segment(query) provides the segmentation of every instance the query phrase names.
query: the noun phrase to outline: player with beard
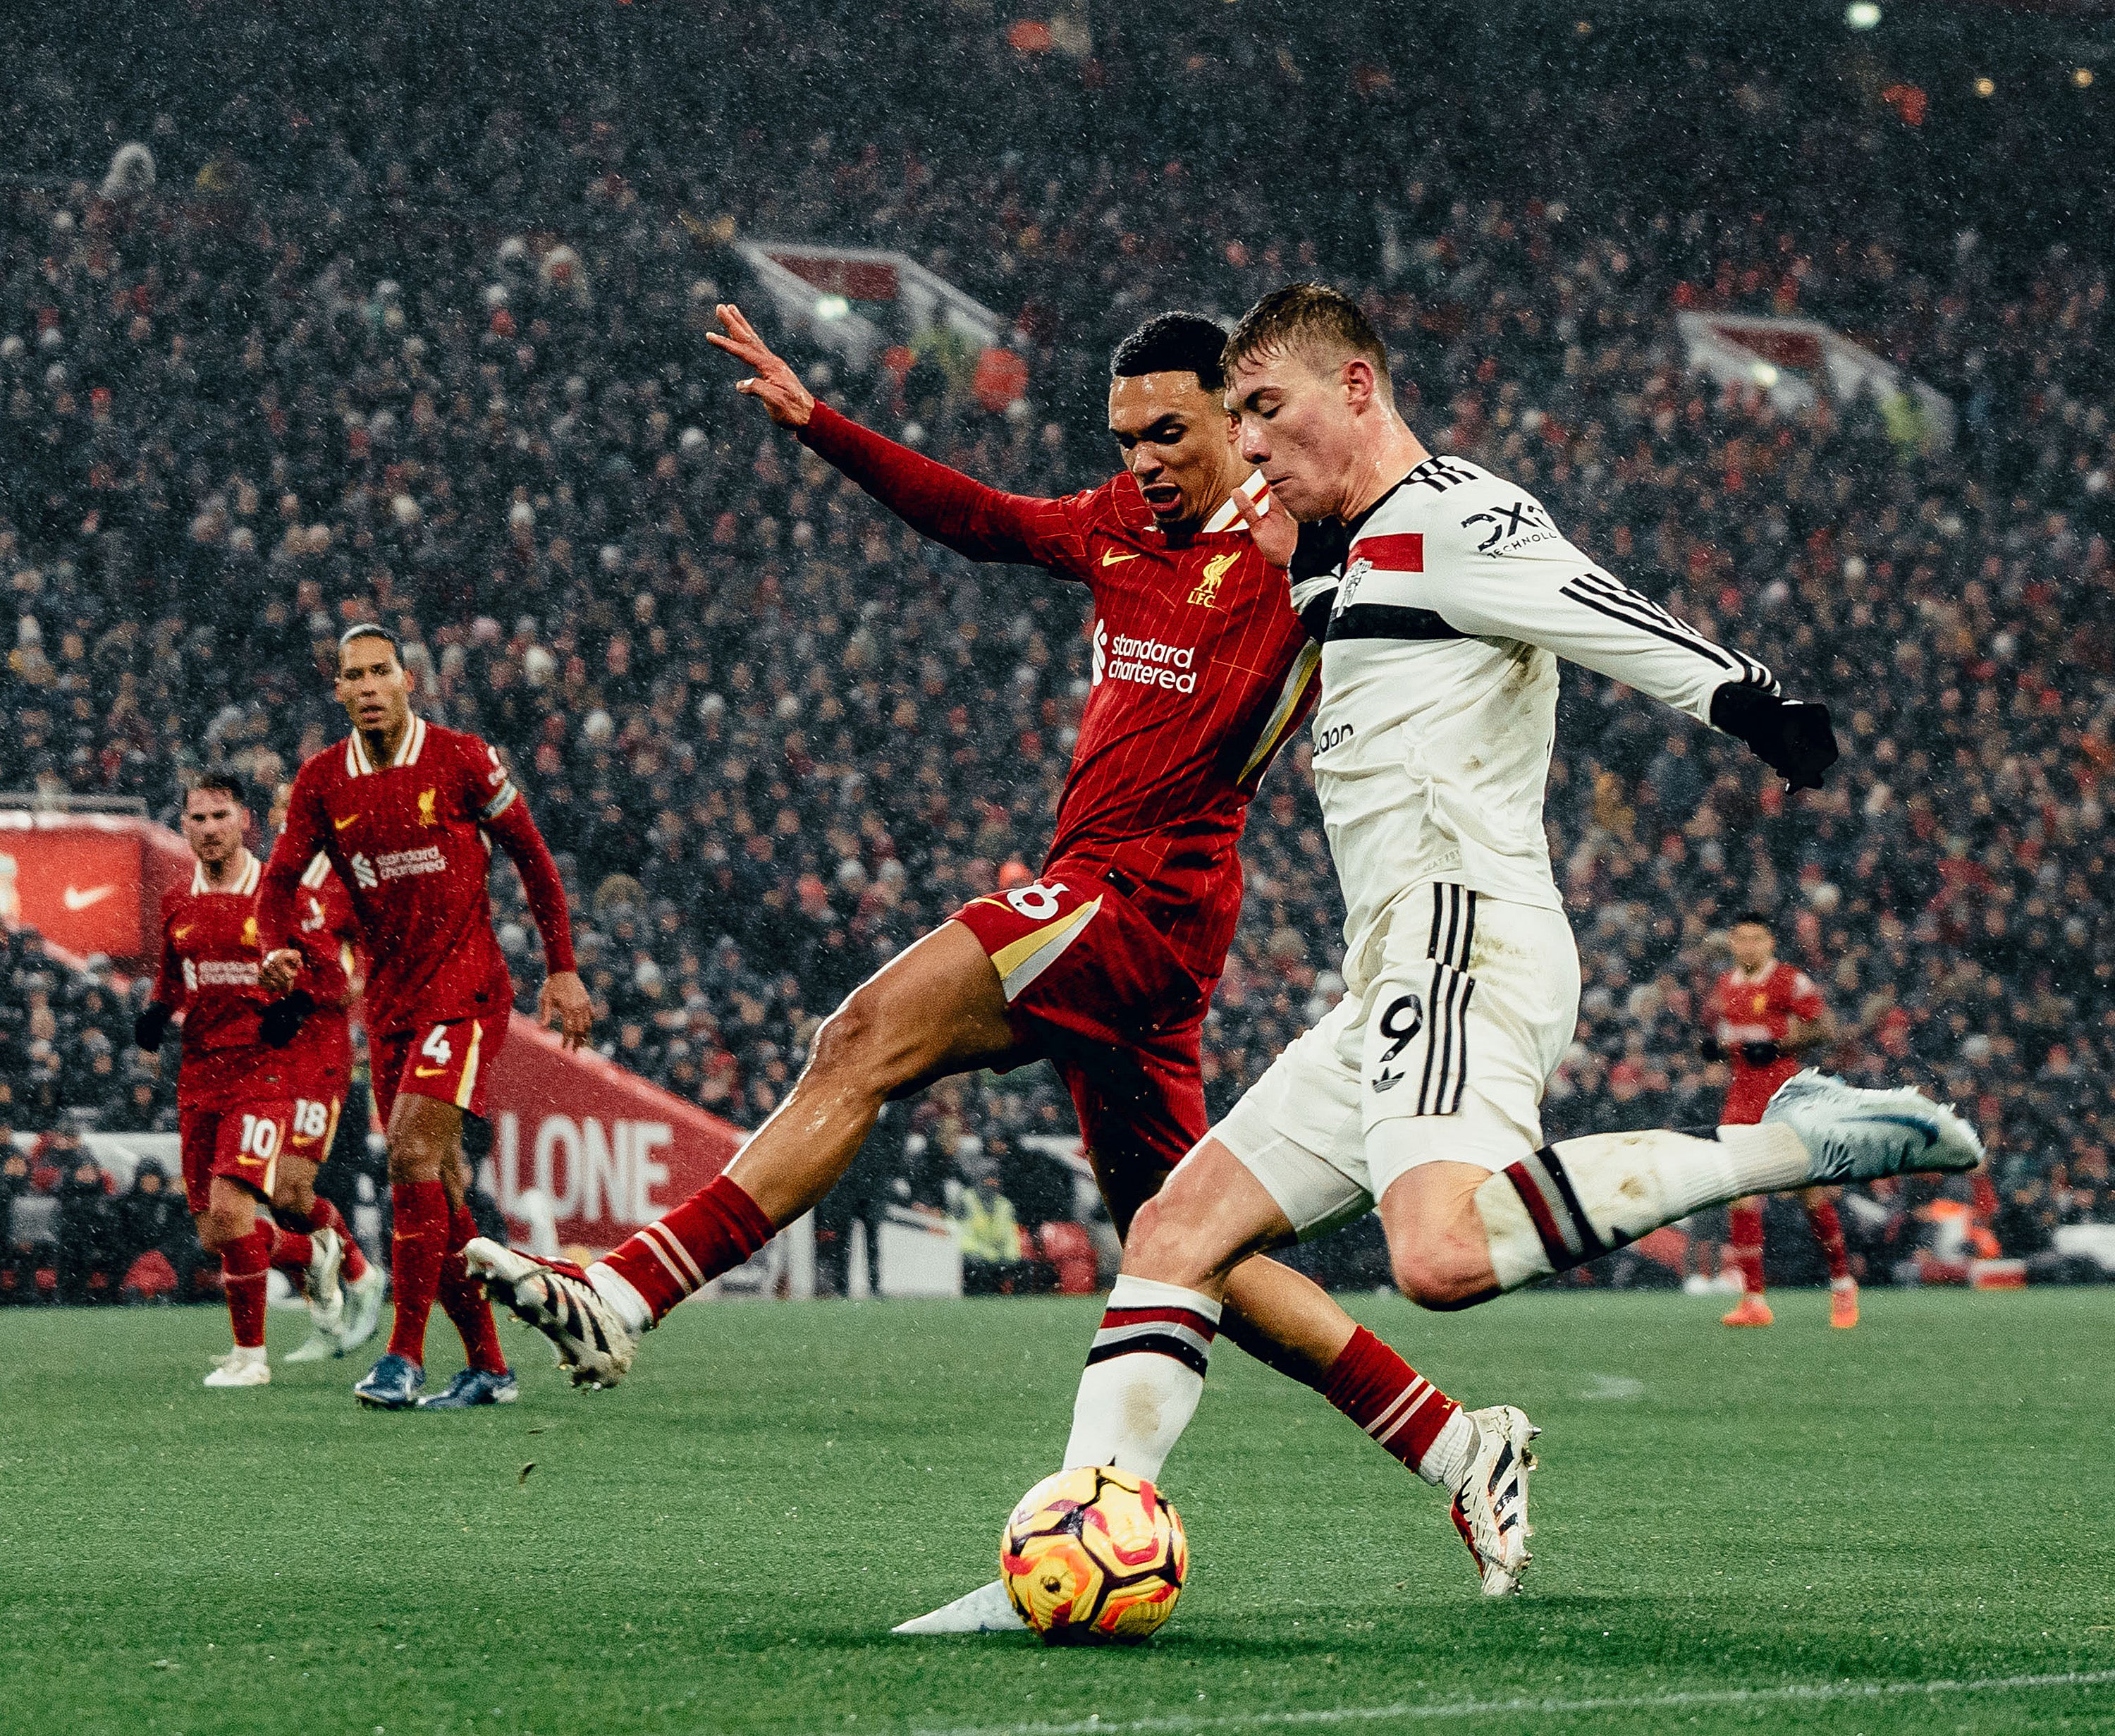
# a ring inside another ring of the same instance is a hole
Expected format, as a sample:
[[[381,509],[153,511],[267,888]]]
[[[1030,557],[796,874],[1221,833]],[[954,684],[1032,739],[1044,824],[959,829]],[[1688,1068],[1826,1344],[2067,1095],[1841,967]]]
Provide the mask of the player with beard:
[[[257,903],[267,989],[284,995],[304,987],[301,892],[318,853],[325,855],[348,893],[369,958],[364,1003],[376,1106],[388,1132],[392,1198],[394,1320],[388,1351],[354,1389],[361,1403],[375,1408],[455,1408],[512,1401],[519,1391],[501,1350],[488,1301],[465,1272],[461,1251],[476,1233],[466,1201],[461,1139],[465,1115],[483,1115],[490,1061],[507,1038],[513,985],[493,925],[487,877],[495,843],[514,862],[544,944],[547,971],[539,1012],[577,1047],[590,1025],[590,1003],[574,967],[565,891],[550,854],[496,751],[474,736],[435,725],[411,711],[411,681],[392,632],[364,623],[340,636],[336,692],[353,725],[350,736],[305,762],[292,783],[284,826],[264,873]],[[437,1299],[462,1337],[468,1365],[443,1392],[423,1398],[424,1329]]]
[[[1312,705],[1316,652],[1282,567],[1260,555],[1249,523],[1278,519],[1261,480],[1235,450],[1233,422],[1219,402],[1221,328],[1200,315],[1168,313],[1146,323],[1114,351],[1107,414],[1125,469],[1100,487],[1058,499],[1005,494],[889,441],[820,404],[732,305],[714,341],[754,372],[736,388],[920,533],[973,560],[1030,565],[1090,591],[1092,679],[1048,858],[1034,883],[971,901],[864,984],[824,1023],[797,1086],[717,1180],[585,1271],[477,1241],[467,1257],[502,1302],[552,1339],[577,1384],[608,1385],[626,1373],[641,1335],[675,1306],[814,1206],[841,1178],[886,1103],[952,1073],[1051,1061],[1072,1097],[1087,1154],[1120,1232],[1208,1126],[1199,1063],[1201,1026],[1235,930],[1241,893],[1238,843],[1249,803],[1271,759]],[[1230,1274],[1227,1331],[1245,1349],[1319,1390],[1408,1467],[1458,1493],[1467,1471],[1457,1408],[1303,1275],[1261,1258]],[[1019,1628],[996,1582],[906,1628],[940,1633]],[[1122,1324],[1137,1335],[1191,1339],[1187,1317],[1142,1293]]]

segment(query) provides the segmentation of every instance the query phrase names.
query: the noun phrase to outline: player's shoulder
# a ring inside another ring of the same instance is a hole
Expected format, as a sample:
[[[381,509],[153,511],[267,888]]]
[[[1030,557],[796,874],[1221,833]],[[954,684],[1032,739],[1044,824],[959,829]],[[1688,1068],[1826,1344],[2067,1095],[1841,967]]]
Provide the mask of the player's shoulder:
[[[456,729],[429,719],[418,720],[425,734],[420,755],[421,760],[429,755],[437,759],[443,757],[483,760],[492,751],[482,738],[470,732]]]
[[[1817,985],[1806,971],[1797,966],[1781,960],[1776,966],[1776,973],[1778,982],[1788,993],[1801,998],[1818,994]]]
[[[293,780],[293,791],[297,793],[333,788],[349,774],[350,737],[340,739],[310,755],[297,769]]]

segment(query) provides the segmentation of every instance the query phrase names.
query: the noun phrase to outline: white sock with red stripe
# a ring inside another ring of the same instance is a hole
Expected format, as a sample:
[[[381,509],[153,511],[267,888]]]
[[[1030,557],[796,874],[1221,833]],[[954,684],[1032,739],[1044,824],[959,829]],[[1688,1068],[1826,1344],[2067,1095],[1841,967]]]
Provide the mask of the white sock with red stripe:
[[[1810,1162],[1804,1143],[1788,1127],[1768,1125],[1723,1126],[1700,1136],[1663,1130],[1586,1136],[1542,1149],[1484,1183],[1475,1193],[1499,1288],[1509,1291],[1539,1277],[1582,1265],[1695,1211],[1748,1196],[1787,1191],[1806,1184]]]
[[[1080,1385],[1063,1467],[1113,1465],[1149,1481],[1158,1480],[1163,1464],[1196,1410],[1222,1310],[1218,1300],[1183,1288],[1126,1274],[1117,1279]]]

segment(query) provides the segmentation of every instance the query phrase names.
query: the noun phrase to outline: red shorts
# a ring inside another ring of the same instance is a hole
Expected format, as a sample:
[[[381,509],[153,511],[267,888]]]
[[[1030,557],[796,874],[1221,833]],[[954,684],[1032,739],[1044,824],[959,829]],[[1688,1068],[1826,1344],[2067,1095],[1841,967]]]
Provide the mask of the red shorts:
[[[263,1100],[224,1108],[180,1105],[180,1143],[181,1167],[188,1210],[195,1216],[209,1208],[211,1178],[218,1175],[238,1182],[268,1202],[276,1181],[278,1160],[287,1145],[294,1105],[290,1099]]]
[[[397,1095],[404,1094],[435,1098],[481,1118],[485,1111],[485,1084],[489,1065],[504,1045],[510,1014],[504,1011],[493,1015],[420,1026],[370,1039],[370,1069],[377,1110],[386,1129]]]
[[[953,916],[975,935],[998,970],[1022,1056],[1051,1060],[1074,1100],[1084,1144],[1120,1233],[1170,1170],[1209,1131],[1200,1063],[1200,1031],[1209,994],[1177,961],[1165,939],[1122,893],[1102,878],[1058,865],[1044,879],[970,902]]]

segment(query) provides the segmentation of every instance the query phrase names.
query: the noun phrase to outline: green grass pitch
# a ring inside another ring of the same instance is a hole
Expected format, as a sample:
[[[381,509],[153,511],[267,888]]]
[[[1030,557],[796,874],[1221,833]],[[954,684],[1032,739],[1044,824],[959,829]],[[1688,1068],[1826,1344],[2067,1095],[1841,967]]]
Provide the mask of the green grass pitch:
[[[452,1416],[365,1413],[347,1391],[365,1362],[279,1369],[268,1389],[208,1393],[198,1383],[227,1326],[209,1311],[0,1314],[0,1732],[235,1733],[785,1733],[783,1736],[1251,1731],[1792,1729],[1830,1732],[2115,1729],[2115,1291],[1874,1293],[1855,1334],[1828,1331],[1821,1295],[1782,1295],[1773,1330],[1724,1331],[1715,1299],[1534,1294],[1452,1317],[1362,1298],[1356,1310],[1447,1389],[1473,1402],[1518,1401],[1545,1427],[1529,1594],[1485,1605],[1439,1503],[1318,1398],[1221,1346],[1200,1416],[1164,1478],[1193,1541],[1192,1583],[1158,1640],[1133,1651],[1047,1651],[1027,1638],[901,1642],[886,1628],[992,1576],[998,1527],[1013,1499],[1058,1460],[1093,1302],[695,1306],[652,1337],[624,1389],[576,1395],[558,1380],[539,1341],[509,1332],[526,1391],[516,1406]],[[302,1321],[274,1314],[273,1349],[297,1343]],[[455,1366],[436,1320],[433,1368]]]

